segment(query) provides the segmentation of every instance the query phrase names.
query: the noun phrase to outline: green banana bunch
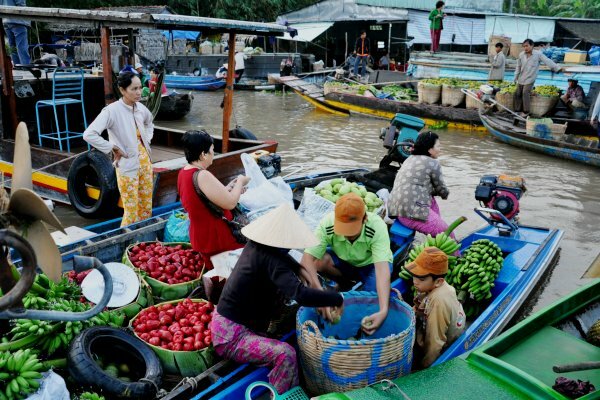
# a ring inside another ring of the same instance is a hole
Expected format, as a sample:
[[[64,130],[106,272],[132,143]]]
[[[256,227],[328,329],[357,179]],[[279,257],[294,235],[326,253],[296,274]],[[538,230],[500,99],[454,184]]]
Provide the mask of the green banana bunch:
[[[43,365],[39,360],[37,354],[30,349],[20,349],[13,353],[7,352],[0,353],[0,400],[24,399],[30,394],[36,391],[40,385],[38,381],[42,376],[40,372],[43,370]]]
[[[79,400],[105,400],[105,397],[100,395],[96,393],[90,392],[84,392],[79,396]]]
[[[30,320],[26,319],[20,319],[14,321],[14,327],[10,330],[13,335],[12,340],[17,340],[30,335],[43,336],[48,334],[53,330],[53,325],[51,321]]]
[[[23,298],[23,303],[25,308],[30,309],[35,309],[42,310],[47,308],[49,302],[45,298],[37,296],[37,295],[29,291]]]
[[[409,253],[408,259],[401,269],[399,276],[403,279],[408,280],[413,278],[405,268],[406,264],[413,262],[424,249],[426,247],[437,247],[449,256],[448,261],[449,273],[455,268],[457,261],[457,257],[451,255],[460,249],[460,244],[445,232],[437,235],[435,238],[428,234],[425,242],[413,247]]]

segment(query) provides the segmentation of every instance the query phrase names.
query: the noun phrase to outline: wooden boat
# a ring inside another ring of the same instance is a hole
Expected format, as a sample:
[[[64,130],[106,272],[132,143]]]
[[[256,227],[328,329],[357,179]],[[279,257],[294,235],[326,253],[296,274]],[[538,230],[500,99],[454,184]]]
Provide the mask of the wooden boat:
[[[214,77],[198,76],[174,75],[165,75],[165,85],[169,88],[204,91],[214,91],[223,88],[226,83],[224,79]]]
[[[390,384],[384,383],[346,393],[338,393],[319,396],[319,400],[348,400],[390,398],[402,398],[402,394],[412,399],[423,398],[423,385],[427,385],[427,398],[448,398],[477,400],[482,398],[505,399],[568,399],[552,388],[558,376],[591,382],[597,390],[578,399],[599,399],[600,371],[597,364],[594,369],[566,372],[554,372],[553,367],[569,364],[597,363],[600,358],[600,348],[585,341],[585,334],[592,324],[600,319],[600,279],[596,279],[564,298],[529,317],[486,344],[476,349],[467,356],[458,357],[441,365],[395,380]]]
[[[567,127],[566,135],[562,136],[563,140],[546,139],[529,135],[522,123],[515,125],[513,116],[499,115],[482,115],[480,117],[482,122],[491,135],[501,141],[514,146],[534,151],[556,157],[579,162],[594,166],[600,166],[600,148],[598,148],[598,141],[592,141],[584,139],[588,145],[581,145],[577,143],[582,139],[568,133],[576,133]]]
[[[156,116],[156,120],[175,120],[183,118],[190,112],[192,103],[194,98],[191,92],[189,93],[174,93],[167,96],[163,96],[161,99],[160,107]],[[147,100],[143,99],[141,102],[145,105]]]

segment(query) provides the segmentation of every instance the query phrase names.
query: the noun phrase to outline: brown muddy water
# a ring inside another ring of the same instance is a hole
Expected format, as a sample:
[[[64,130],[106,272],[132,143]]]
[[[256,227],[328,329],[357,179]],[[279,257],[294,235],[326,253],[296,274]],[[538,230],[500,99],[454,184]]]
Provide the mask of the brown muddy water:
[[[557,228],[564,231],[558,263],[547,275],[527,307],[526,313],[540,308],[571,292],[588,281],[580,278],[600,250],[600,169],[529,152],[495,141],[489,134],[456,130],[439,130],[442,148],[441,161],[446,182],[450,189],[448,201],[438,201],[444,218],[448,223],[462,214],[470,219],[457,229],[459,239],[482,225],[483,221],[472,210],[478,205],[474,198],[474,191],[481,175],[511,173],[523,176],[527,180],[528,191],[521,201],[521,224]],[[278,152],[284,165],[299,165],[308,171],[358,167],[375,168],[385,152],[378,137],[380,129],[386,126],[387,121],[362,117],[339,117],[317,111],[295,94],[281,94],[239,91],[234,94],[234,114],[232,125],[238,124],[252,131],[261,139],[272,139],[279,142]],[[185,120],[170,122],[156,121],[160,125],[183,129],[207,129],[209,133],[220,135],[222,123],[222,112],[219,106],[223,96],[222,92],[196,92],[192,111]],[[57,212],[66,225],[84,226],[91,223],[78,217],[72,210],[60,207]]]

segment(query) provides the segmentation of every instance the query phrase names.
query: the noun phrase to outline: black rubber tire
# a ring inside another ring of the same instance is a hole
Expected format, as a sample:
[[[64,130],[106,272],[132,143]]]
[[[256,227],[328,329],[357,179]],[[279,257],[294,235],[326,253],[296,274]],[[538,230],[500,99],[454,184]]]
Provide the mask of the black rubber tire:
[[[153,399],[162,380],[162,370],[160,362],[153,350],[141,340],[121,329],[103,326],[89,328],[81,332],[71,343],[67,356],[67,368],[70,375],[82,386],[100,390],[111,397],[127,399]],[[98,342],[98,346],[106,347],[106,352],[123,354],[127,352],[130,357],[142,362],[145,366],[144,381],[130,382],[124,382],[105,373],[92,357],[92,347],[98,339],[104,342]]]
[[[74,159],[69,170],[67,183],[68,193],[71,204],[75,209],[78,214],[86,218],[103,218],[117,216],[120,210],[117,206],[120,195],[117,184],[115,169],[109,157],[99,151],[94,149],[78,156]],[[100,194],[97,200],[90,198],[86,192],[86,183],[90,183],[100,188]]]
[[[258,140],[256,136],[250,131],[247,129],[238,126],[238,127],[229,131],[230,138],[244,139],[253,140]]]

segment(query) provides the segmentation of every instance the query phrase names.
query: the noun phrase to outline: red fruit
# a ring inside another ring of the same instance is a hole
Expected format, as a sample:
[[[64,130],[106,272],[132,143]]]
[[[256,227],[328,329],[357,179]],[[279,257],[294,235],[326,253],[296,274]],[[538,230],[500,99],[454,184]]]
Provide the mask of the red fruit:
[[[147,326],[147,330],[154,330],[159,328],[160,326],[160,322],[154,319],[151,319],[147,321],[146,326]]]
[[[181,328],[180,327],[179,323],[175,322],[170,326],[168,328],[169,332],[174,333],[180,331]]]
[[[165,304],[164,304],[162,309],[165,310],[170,310],[174,308],[173,304],[169,303]]]
[[[182,343],[173,343],[172,346],[172,350],[175,351],[182,351],[182,347],[183,349]]]
[[[204,346],[204,345],[203,341],[195,341],[194,344],[194,349],[197,350],[201,350]]]
[[[180,326],[183,327],[187,326],[191,326],[191,325],[189,321],[187,318],[181,318],[179,321]]]
[[[170,325],[173,321],[171,317],[168,315],[166,314],[160,318],[160,324],[163,325]]]
[[[143,334],[139,335],[141,339],[147,342],[151,337],[149,333],[141,333]]]
[[[205,330],[204,330],[203,334],[206,338],[206,336],[211,336],[211,330],[209,329]]]
[[[194,350],[194,347],[192,343],[184,343],[183,346],[183,351],[190,351]]]
[[[186,327],[182,327],[181,330],[186,336],[193,335],[194,333],[194,332],[193,328],[189,326],[184,326]]]
[[[173,335],[173,342],[176,343],[182,343],[184,337],[182,332],[180,330]]]
[[[205,336],[204,338],[204,342],[206,346],[210,345],[211,343],[211,336],[209,335],[210,336]]]
[[[167,330],[160,330],[159,332],[160,338],[164,340],[169,342],[173,339],[173,335]]]
[[[160,343],[160,338],[158,337],[151,337],[148,341],[151,345],[158,346]]]
[[[135,327],[135,330],[138,332],[142,333],[147,332],[147,328],[145,323],[141,323]]]
[[[203,314],[200,319],[202,323],[207,323],[211,321],[211,319],[210,315],[204,314]]]

